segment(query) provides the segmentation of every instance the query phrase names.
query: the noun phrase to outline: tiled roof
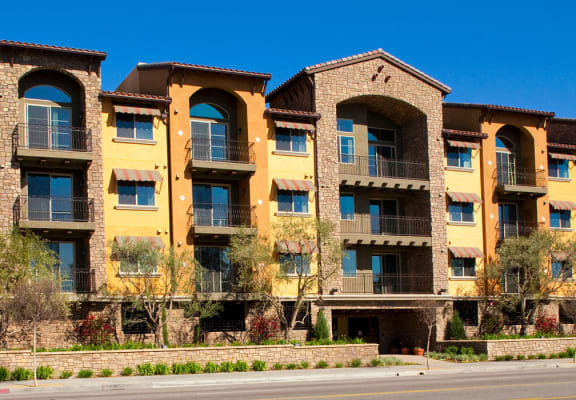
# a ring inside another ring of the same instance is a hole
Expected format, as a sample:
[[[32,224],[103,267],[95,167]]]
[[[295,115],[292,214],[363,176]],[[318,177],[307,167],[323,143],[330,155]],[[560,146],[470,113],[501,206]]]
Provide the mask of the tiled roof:
[[[4,40],[0,40],[0,46],[34,49],[61,52],[77,54],[86,55],[100,58],[105,59],[107,53],[98,51],[82,49],[56,46],[40,44],[24,42]]]
[[[147,101],[167,103],[171,103],[171,98],[169,97],[152,95],[136,93],[121,92],[107,91],[102,91],[100,96],[106,97],[122,99],[130,100],[143,101]]]
[[[576,145],[572,144],[567,144],[551,142],[547,142],[547,147],[556,149],[575,150],[576,150]]]
[[[480,138],[484,139],[488,137],[488,135],[484,133],[480,132],[470,131],[459,130],[449,129],[444,128],[442,131],[445,136],[458,136],[465,137]]]
[[[181,68],[190,69],[200,71],[221,73],[226,74],[233,75],[248,76],[262,79],[267,80],[271,79],[271,74],[267,73],[262,73],[254,72],[232,69],[209,66],[182,63],[176,62],[160,62],[158,63],[139,63],[137,66],[138,69],[145,69],[168,68],[176,67]]]
[[[537,115],[548,117],[553,117],[556,113],[551,112],[536,110],[515,107],[486,104],[482,104],[460,103],[448,103],[447,102],[443,103],[443,107],[466,108],[475,108],[480,109],[501,111],[512,112]]]
[[[338,67],[342,65],[350,64],[358,62],[365,61],[376,58],[381,58],[412,74],[440,90],[446,94],[450,93],[451,89],[437,80],[408,64],[402,61],[381,49],[377,49],[371,51],[309,66],[304,68],[273,90],[267,96],[267,100],[273,98],[280,90],[288,85],[299,77],[305,74],[311,74]]]
[[[309,118],[320,119],[320,114],[313,112],[303,111],[284,109],[273,108],[265,109],[267,113],[280,116],[295,117],[304,117]]]

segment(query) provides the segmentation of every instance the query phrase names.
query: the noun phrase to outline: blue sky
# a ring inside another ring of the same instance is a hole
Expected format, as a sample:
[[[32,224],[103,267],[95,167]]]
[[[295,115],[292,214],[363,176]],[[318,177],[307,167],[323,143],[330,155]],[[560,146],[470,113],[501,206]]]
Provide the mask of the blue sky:
[[[3,3],[0,38],[107,51],[108,57],[103,66],[103,89],[113,90],[137,62],[178,61],[272,73],[271,90],[305,66],[375,49],[381,48],[451,87],[453,91],[446,101],[499,104],[553,111],[559,116],[576,118],[576,31],[573,19],[576,7],[572,2],[488,0],[481,2],[443,1],[368,1],[336,2],[275,1],[229,2],[184,1],[153,2],[146,0],[136,2],[124,1],[79,2],[66,0],[55,3],[33,1]]]

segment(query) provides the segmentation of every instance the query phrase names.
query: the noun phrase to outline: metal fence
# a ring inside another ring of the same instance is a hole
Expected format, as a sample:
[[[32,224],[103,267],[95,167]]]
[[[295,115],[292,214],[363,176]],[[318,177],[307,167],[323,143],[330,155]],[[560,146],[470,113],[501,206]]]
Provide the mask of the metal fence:
[[[61,272],[59,277],[62,291],[70,293],[91,293],[95,291],[95,270],[75,269],[68,273]]]
[[[232,274],[230,269],[226,271],[205,271],[200,274],[201,276],[196,281],[196,290],[203,293],[227,293],[232,291],[233,283]]]
[[[379,177],[402,178],[407,179],[428,180],[428,169],[426,163],[420,163],[397,160],[386,160],[368,156],[355,156],[353,157],[348,157],[340,161],[339,170],[340,174]]]
[[[512,238],[520,236],[526,236],[530,234],[538,229],[538,224],[529,222],[521,221],[516,222],[505,222],[497,226],[497,230],[499,231],[499,238],[501,239]]]
[[[91,129],[56,125],[41,125],[21,123],[17,125],[17,128],[14,133],[14,142],[17,147],[35,149],[62,151],[92,152],[91,133]]]
[[[431,275],[419,274],[374,274],[370,272],[359,272],[352,274],[343,274],[343,293],[374,294],[429,294],[433,293],[433,279]]]
[[[430,219],[419,217],[395,216],[388,216],[364,214],[354,214],[353,219],[341,220],[341,232],[346,233],[381,235],[419,236],[431,236],[431,226]]]
[[[191,151],[191,158],[194,160],[199,160],[219,162],[233,162],[253,164],[255,160],[254,143],[245,141],[226,140],[203,137],[192,137],[190,149]]]
[[[243,226],[250,227],[255,226],[256,221],[256,217],[251,207],[244,205],[218,204],[206,203],[193,203],[193,224],[199,226],[224,227],[239,227]]]
[[[546,178],[543,171],[538,171],[526,169],[498,169],[496,172],[497,185],[508,185],[531,186],[546,187]]]
[[[14,207],[15,221],[25,220],[42,221],[65,222],[94,222],[94,203],[92,198],[66,197],[34,196],[20,196],[17,200]]]

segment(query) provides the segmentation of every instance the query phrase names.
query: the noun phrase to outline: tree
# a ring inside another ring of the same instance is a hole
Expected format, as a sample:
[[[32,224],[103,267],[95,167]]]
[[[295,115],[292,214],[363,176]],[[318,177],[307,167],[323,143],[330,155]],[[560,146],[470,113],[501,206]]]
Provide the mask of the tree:
[[[196,323],[194,326],[194,339],[195,343],[202,343],[201,337],[202,335],[201,328],[201,321],[204,319],[215,317],[222,311],[223,307],[221,303],[212,301],[212,300],[202,298],[196,292],[189,301],[184,305],[185,317],[191,319],[195,319]],[[199,271],[194,274],[197,276],[202,272]],[[196,267],[201,269],[198,265]]]
[[[480,299],[480,322],[479,331],[480,335],[487,334],[493,334],[498,333],[501,329],[501,319],[497,314],[499,313],[498,304],[498,300],[500,293],[500,288],[502,277],[502,272],[500,267],[494,260],[490,260],[485,264],[483,268],[477,271],[477,279],[475,280],[476,294]]]
[[[66,299],[61,292],[59,281],[49,274],[39,275],[39,276],[24,280],[19,281],[14,287],[16,295],[12,296],[9,302],[9,308],[14,319],[33,331],[33,362],[34,384],[37,385],[37,368],[36,357],[38,323],[63,319],[68,315],[68,304]]]
[[[330,338],[330,332],[328,324],[324,314],[323,309],[318,312],[316,324],[314,330],[314,337],[318,340],[326,340]]]
[[[434,329],[437,325],[438,319],[438,312],[444,312],[446,308],[439,310],[437,306],[432,302],[428,301],[420,301],[415,303],[415,308],[417,315],[419,321],[426,327],[427,331],[426,353],[426,357],[427,369],[429,369],[429,357],[430,347],[432,335]]]
[[[459,315],[458,311],[454,311],[452,318],[449,325],[449,338],[456,340],[466,340],[466,334],[463,322]]]

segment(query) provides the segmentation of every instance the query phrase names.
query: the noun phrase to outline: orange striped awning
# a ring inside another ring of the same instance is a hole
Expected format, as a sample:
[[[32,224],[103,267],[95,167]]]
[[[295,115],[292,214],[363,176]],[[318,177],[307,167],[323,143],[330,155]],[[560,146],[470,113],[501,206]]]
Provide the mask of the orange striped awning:
[[[473,247],[449,247],[449,251],[453,254],[454,257],[461,258],[483,258],[483,254],[481,250],[477,248]]]
[[[314,183],[310,181],[302,180],[285,179],[279,178],[274,178],[274,182],[279,190],[300,191],[314,191],[315,189]]]
[[[467,148],[476,149],[480,149],[480,144],[475,142],[464,141],[448,140],[447,141],[448,145],[452,147]]]
[[[150,170],[142,170],[128,169],[114,168],[113,171],[117,181],[139,181],[158,182],[162,180],[160,173],[158,171]]]
[[[312,132],[315,132],[315,128],[314,125],[306,123],[293,122],[285,121],[274,121],[274,123],[276,127],[293,129],[304,130]]]
[[[160,116],[161,114],[160,110],[153,108],[148,108],[129,106],[118,105],[114,105],[114,109],[115,113],[137,114],[138,115]]]
[[[455,192],[447,192],[447,194],[453,202],[474,203],[482,203],[482,201],[479,195],[473,193]]]
[[[560,159],[567,160],[576,161],[576,155],[569,154],[555,153],[548,153],[548,156],[551,158],[556,159]]]
[[[277,251],[280,253],[301,254],[312,254],[317,252],[317,247],[315,242],[311,241],[299,241],[281,240],[277,240],[275,243]]]
[[[550,200],[550,203],[551,207],[557,210],[576,210],[576,203],[569,201]]]
[[[124,244],[128,242],[137,242],[142,241],[150,243],[152,247],[155,247],[161,249],[165,247],[160,237],[133,236],[115,236],[115,241],[120,245]]]

